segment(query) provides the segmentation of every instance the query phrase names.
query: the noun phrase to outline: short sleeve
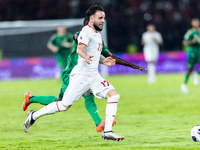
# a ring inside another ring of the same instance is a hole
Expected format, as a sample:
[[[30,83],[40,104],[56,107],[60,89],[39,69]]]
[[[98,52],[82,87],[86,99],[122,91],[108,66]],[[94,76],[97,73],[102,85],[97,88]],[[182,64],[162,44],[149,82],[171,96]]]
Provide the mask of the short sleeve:
[[[188,30],[184,36],[184,40],[188,41],[188,40],[192,39],[190,38],[191,36],[191,31],[189,29],[189,32]]]
[[[48,42],[48,43],[52,43],[53,44],[57,36],[55,34],[53,35],[52,35]]]
[[[67,33],[69,34],[67,34],[68,40],[68,42],[71,42],[69,43],[73,42],[73,38],[72,34]]]
[[[102,50],[101,54],[104,55],[105,55],[110,52],[106,46],[104,45],[102,49]]]
[[[158,41],[163,42],[162,36],[158,31],[157,34]]]
[[[82,44],[86,46],[87,46],[90,40],[90,33],[89,35],[90,32],[87,27],[87,26],[83,28],[80,33],[78,37],[78,44]]]
[[[145,41],[145,33],[143,33],[142,36],[141,40],[144,41]]]

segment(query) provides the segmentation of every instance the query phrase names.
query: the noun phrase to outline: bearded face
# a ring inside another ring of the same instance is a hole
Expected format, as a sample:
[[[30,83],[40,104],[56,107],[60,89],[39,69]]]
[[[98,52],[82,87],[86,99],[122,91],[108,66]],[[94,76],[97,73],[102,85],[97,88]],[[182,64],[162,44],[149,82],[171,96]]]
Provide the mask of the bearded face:
[[[99,25],[102,27],[100,28],[99,26],[95,21],[93,25],[95,29],[95,30],[100,31],[102,31],[103,27],[103,25]]]

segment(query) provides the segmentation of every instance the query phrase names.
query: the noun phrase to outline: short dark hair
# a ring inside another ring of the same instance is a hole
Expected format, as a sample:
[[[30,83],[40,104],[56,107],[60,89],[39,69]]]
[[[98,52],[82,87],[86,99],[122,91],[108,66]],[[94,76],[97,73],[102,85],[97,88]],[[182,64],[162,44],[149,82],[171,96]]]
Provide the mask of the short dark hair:
[[[92,5],[92,7],[91,5],[89,9],[88,9],[86,13],[86,17],[89,17],[93,15],[98,11],[104,11],[104,9],[99,5]]]
[[[90,7],[86,12],[86,16],[83,23],[85,25],[87,25],[89,21],[90,16],[94,15],[97,11],[103,11],[105,10],[101,7],[103,6],[97,5],[94,5],[90,6]]]

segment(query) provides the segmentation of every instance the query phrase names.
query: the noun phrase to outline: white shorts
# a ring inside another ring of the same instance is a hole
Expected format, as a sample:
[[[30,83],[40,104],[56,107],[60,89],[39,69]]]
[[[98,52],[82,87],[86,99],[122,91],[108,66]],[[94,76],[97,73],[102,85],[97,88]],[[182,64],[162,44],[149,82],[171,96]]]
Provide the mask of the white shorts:
[[[81,98],[83,94],[89,90],[97,97],[100,98],[105,98],[106,94],[112,89],[114,89],[114,88],[110,83],[100,76],[100,74],[99,73],[94,76],[89,76],[81,74],[74,74],[70,76],[70,79],[69,84],[64,94],[62,101],[62,103],[66,106],[72,105],[75,101]]]
[[[145,61],[148,62],[154,61],[154,62],[158,60],[159,53],[159,49],[158,48],[154,48],[144,47],[144,53]]]

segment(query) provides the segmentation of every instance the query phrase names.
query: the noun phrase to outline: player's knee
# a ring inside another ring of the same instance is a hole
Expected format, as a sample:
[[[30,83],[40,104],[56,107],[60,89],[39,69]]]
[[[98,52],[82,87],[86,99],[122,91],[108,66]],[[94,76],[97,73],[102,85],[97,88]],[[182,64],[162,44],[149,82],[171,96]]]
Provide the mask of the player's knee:
[[[118,94],[113,96],[112,96],[107,99],[107,102],[118,102],[120,97],[120,95]]]
[[[118,94],[115,89],[112,89],[106,94],[105,98],[107,99],[113,96],[118,95]]]
[[[62,103],[62,101],[60,101],[56,102],[56,104],[59,112],[60,111],[64,111],[68,110],[71,106],[72,105],[67,106]]]

